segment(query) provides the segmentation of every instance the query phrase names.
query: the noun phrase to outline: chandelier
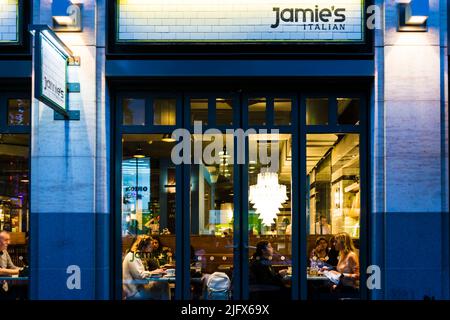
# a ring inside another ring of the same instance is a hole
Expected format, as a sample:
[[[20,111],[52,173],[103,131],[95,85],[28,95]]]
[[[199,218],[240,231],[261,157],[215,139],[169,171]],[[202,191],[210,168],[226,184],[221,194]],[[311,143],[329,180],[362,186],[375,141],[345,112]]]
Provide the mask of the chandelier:
[[[278,174],[274,172],[263,171],[257,175],[257,185],[250,185],[249,196],[249,200],[262,220],[262,223],[267,226],[270,226],[283,204],[288,200],[286,186],[278,184]]]

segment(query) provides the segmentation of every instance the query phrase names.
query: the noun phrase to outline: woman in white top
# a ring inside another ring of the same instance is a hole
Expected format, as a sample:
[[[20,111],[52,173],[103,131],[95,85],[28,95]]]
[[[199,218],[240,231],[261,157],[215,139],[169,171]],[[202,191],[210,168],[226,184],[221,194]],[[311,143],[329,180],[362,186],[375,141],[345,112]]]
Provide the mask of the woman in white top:
[[[146,271],[141,258],[152,251],[151,243],[152,239],[150,236],[140,235],[134,242],[129,252],[125,255],[122,266],[123,280],[123,293],[125,299],[152,299],[154,295],[153,289],[158,289],[155,291],[159,292],[159,299],[169,299],[169,291],[167,283],[149,283],[147,279],[155,274],[160,274],[164,273],[164,269],[158,269],[151,271]]]

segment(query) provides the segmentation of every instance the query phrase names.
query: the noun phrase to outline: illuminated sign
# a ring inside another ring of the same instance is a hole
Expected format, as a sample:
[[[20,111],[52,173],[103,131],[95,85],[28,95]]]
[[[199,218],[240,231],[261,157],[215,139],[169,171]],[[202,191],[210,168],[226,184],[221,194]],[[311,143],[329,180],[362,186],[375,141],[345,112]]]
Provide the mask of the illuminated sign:
[[[41,33],[40,35],[41,39],[41,52],[42,56],[41,65],[42,70],[41,77],[41,96],[46,100],[62,110],[66,110],[67,80],[67,61],[68,57],[63,53],[45,36]]]
[[[55,111],[54,120],[80,120],[80,110],[69,110],[68,95],[69,92],[76,93],[80,93],[80,83],[69,83],[67,74],[68,66],[79,66],[80,61],[79,57],[75,57],[72,52],[56,34],[50,29],[48,25],[29,25],[29,31],[34,37],[34,51],[33,56],[34,82],[33,80],[35,98],[44,103]]]
[[[0,0],[0,43],[15,43],[19,41],[19,34],[18,30],[19,22],[19,0]]]
[[[43,35],[42,37],[42,48],[41,48],[43,57],[42,70],[42,94],[47,98],[51,100],[61,108],[66,110],[66,72],[67,58],[63,55],[55,48],[52,45]]]
[[[255,42],[259,41],[268,42],[278,41],[287,42],[360,42],[364,40],[364,0],[358,0],[207,0],[118,0],[116,42]]]
[[[43,102],[50,107],[63,116],[68,117],[69,113],[68,108],[68,86],[67,71],[69,59],[73,57],[72,53],[69,49],[47,25],[34,25],[29,27],[31,32],[34,36],[35,41],[34,48],[34,74],[35,98]]]

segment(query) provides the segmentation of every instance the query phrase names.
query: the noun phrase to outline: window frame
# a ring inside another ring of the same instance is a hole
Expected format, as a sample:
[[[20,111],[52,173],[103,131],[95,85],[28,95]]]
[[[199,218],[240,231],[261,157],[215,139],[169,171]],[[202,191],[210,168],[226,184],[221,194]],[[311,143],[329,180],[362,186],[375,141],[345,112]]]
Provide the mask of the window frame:
[[[31,144],[32,136],[31,138],[32,108],[32,104],[33,100],[31,96],[31,91],[25,86],[18,84],[12,91],[7,88],[0,90],[0,135],[5,134],[26,135],[28,138],[28,180],[31,181]],[[9,117],[8,112],[8,99],[26,99],[30,100],[30,125],[8,125],[8,121]],[[33,239],[31,212],[31,184],[29,181],[28,186],[28,203],[29,217],[28,224],[29,239]],[[26,244],[27,248],[27,261],[29,262],[29,266],[32,267],[31,250],[37,249],[35,244],[29,240]],[[30,298],[31,291],[32,273],[30,272],[27,283],[27,299]]]
[[[22,0],[18,0],[18,24],[17,28],[18,32],[18,40],[15,42],[10,42],[0,43],[0,57],[12,57],[27,56],[31,56],[30,35],[28,30],[28,26],[30,23],[30,18],[32,15],[32,1]]]
[[[367,277],[366,271],[370,258],[370,246],[368,242],[371,235],[369,227],[370,225],[370,215],[369,198],[370,186],[369,173],[370,167],[368,149],[370,128],[368,119],[369,111],[368,109],[370,96],[368,91],[334,90],[322,91],[306,91],[300,94],[300,149],[305,151],[301,153],[300,166],[300,194],[307,194],[306,158],[306,140],[307,134],[359,134],[360,170],[360,183],[361,187],[360,208],[360,225],[359,248],[360,272],[360,290],[359,297],[364,300],[368,298],[368,290],[365,285]],[[306,125],[306,98],[328,98],[329,102],[328,119],[329,125]],[[359,114],[360,120],[359,125],[339,125],[337,117],[337,98],[348,98],[360,98],[360,107]],[[300,211],[303,215],[300,224],[300,242],[303,246],[303,250],[301,250],[300,268],[302,271],[300,274],[300,283],[307,283],[306,269],[307,254],[305,246],[307,243],[307,229],[309,227],[306,223],[306,205],[309,200],[305,198],[304,201],[300,201]],[[307,299],[307,286],[301,286],[300,291],[300,299]]]
[[[122,300],[122,239],[121,235],[122,203],[121,189],[122,177],[122,136],[126,134],[159,134],[172,133],[173,130],[181,127],[182,119],[182,110],[181,95],[177,93],[159,91],[154,94],[148,92],[138,91],[121,91],[116,93],[114,101],[113,112],[111,119],[112,128],[114,128],[113,140],[111,146],[114,163],[111,167],[113,171],[111,180],[111,204],[114,215],[112,221],[112,231],[111,235],[114,248],[111,255],[111,265],[113,270],[111,274],[112,288],[112,295],[114,300]],[[173,98],[177,100],[176,111],[176,122],[175,126],[154,125],[151,120],[153,119],[153,107],[152,102],[154,98]],[[135,97],[145,99],[145,114],[146,122],[144,126],[134,125],[123,125],[123,117],[122,104],[124,99],[130,99]],[[181,166],[176,166],[176,204],[183,203],[182,176]],[[178,205],[176,207],[175,226],[176,234],[182,230],[183,226],[182,208]],[[179,261],[176,265],[176,274],[182,274],[183,258],[183,250],[175,251],[175,261]],[[175,288],[175,299],[182,299],[182,282],[177,281]],[[183,241],[182,237],[176,237],[176,248],[183,248]]]
[[[114,214],[113,233],[114,252],[111,256],[113,269],[112,276],[114,298],[120,300],[122,291],[121,231],[121,192],[122,134],[136,134],[169,133],[178,128],[185,128],[192,133],[194,128],[191,124],[189,98],[208,98],[208,126],[203,126],[202,130],[215,127],[225,134],[226,129],[242,128],[246,130],[250,127],[256,129],[279,129],[281,133],[290,133],[292,137],[292,153],[293,157],[292,172],[292,262],[292,299],[307,300],[306,260],[306,203],[297,195],[306,194],[306,135],[312,133],[356,133],[360,135],[360,163],[361,189],[360,242],[361,283],[365,285],[366,277],[365,271],[370,257],[370,247],[367,242],[370,237],[370,218],[369,199],[370,183],[368,174],[370,167],[368,151],[370,127],[369,129],[368,111],[370,93],[368,89],[348,90],[307,90],[251,91],[235,91],[231,92],[209,91],[204,92],[178,89],[175,93],[156,90],[154,92],[138,91],[136,97],[144,96],[149,99],[153,97],[177,97],[176,126],[161,126],[148,123],[144,126],[122,126],[122,109],[121,99],[132,97],[134,91],[121,90],[114,93],[114,112],[111,118],[114,134],[111,148],[115,163],[112,167],[111,200]],[[176,274],[181,276],[176,282],[175,299],[188,300],[190,295],[189,280],[189,261],[182,260],[190,255],[190,247],[182,244],[190,243],[190,221],[182,216],[190,212],[190,189],[182,187],[190,182],[190,165],[177,166],[176,178],[177,184],[177,196],[176,221],[177,238],[176,243]],[[306,101],[308,97],[327,97],[336,111],[329,110],[329,118],[334,119],[333,123],[329,119],[329,125],[306,125]],[[360,125],[337,125],[337,98],[348,98],[360,98]],[[234,200],[235,210],[244,209],[248,198],[248,175],[248,165],[234,165],[235,194],[240,194],[240,199]],[[251,126],[247,125],[248,115],[248,99],[255,97],[267,97],[266,117],[267,121],[265,126]],[[242,265],[242,270],[235,274],[235,281],[243,284],[243,272],[248,269],[248,239],[243,227],[234,229],[241,234],[232,241],[241,248],[233,259]],[[215,98],[229,98],[233,98],[233,126],[216,126],[215,125]],[[291,126],[274,126],[274,98],[292,98],[291,119]],[[235,226],[248,226],[248,218],[244,215],[237,213]],[[239,297],[248,297],[248,285],[242,285],[235,291]],[[360,299],[368,299],[368,291],[362,284],[360,289]],[[146,101],[146,105],[152,113],[153,106]]]
[[[31,133],[32,111],[31,113],[32,105],[32,101],[31,96],[24,91],[0,91],[0,133],[6,134],[11,133],[11,134],[16,133],[18,134],[23,133]],[[9,117],[8,110],[8,101],[14,99],[28,99],[30,102],[30,125],[9,125],[8,122]]]

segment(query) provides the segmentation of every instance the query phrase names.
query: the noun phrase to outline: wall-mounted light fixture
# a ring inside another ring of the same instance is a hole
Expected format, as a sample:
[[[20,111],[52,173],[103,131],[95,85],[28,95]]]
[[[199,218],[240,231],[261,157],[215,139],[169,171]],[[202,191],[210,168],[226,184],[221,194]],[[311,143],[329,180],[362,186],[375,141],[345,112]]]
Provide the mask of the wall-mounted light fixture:
[[[53,30],[60,32],[78,32],[82,31],[81,8],[82,8],[83,0],[59,0],[57,1],[53,1],[52,5],[53,25]]]
[[[396,0],[398,7],[398,31],[409,32],[422,32],[427,31],[427,22],[429,14],[429,0]]]

